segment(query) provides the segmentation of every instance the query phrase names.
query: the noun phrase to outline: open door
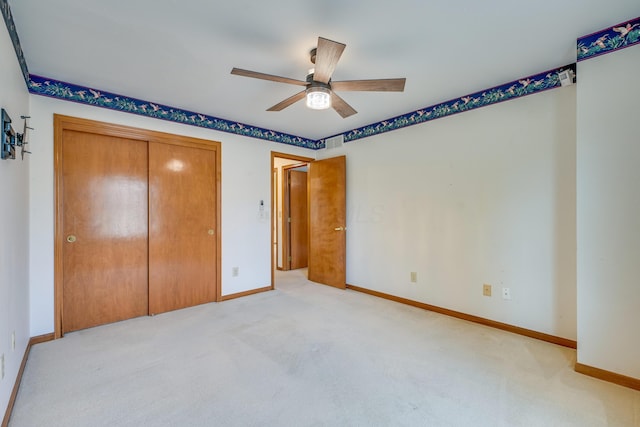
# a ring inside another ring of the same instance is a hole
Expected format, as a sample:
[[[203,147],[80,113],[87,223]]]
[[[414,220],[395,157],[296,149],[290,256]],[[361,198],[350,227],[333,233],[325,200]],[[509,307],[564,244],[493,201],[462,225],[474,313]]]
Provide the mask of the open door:
[[[309,163],[308,182],[309,212],[309,237],[308,276],[309,280],[343,289],[346,287],[346,156],[332,158]]]

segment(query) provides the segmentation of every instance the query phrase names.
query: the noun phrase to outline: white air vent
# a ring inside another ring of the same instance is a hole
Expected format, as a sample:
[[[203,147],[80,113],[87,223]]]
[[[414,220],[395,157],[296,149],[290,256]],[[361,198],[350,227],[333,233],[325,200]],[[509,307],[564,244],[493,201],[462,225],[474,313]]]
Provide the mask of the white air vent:
[[[345,135],[341,134],[336,136],[325,139],[325,148],[328,150],[337,148],[341,147],[344,143],[344,136]]]
[[[558,73],[559,81],[560,79],[561,86],[569,86],[573,84],[573,76],[574,74],[572,70],[565,70]]]

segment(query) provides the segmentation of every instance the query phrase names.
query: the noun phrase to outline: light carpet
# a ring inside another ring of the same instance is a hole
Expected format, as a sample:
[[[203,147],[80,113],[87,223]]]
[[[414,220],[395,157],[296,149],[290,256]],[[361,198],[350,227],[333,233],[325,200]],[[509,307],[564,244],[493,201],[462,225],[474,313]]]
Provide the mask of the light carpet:
[[[566,348],[351,291],[342,291],[306,281],[304,270],[277,274],[277,290],[219,303],[208,304],[151,317],[144,317],[68,334],[62,339],[33,346],[10,422],[10,427],[73,426],[540,426],[640,426],[640,392],[574,373],[575,351]]]

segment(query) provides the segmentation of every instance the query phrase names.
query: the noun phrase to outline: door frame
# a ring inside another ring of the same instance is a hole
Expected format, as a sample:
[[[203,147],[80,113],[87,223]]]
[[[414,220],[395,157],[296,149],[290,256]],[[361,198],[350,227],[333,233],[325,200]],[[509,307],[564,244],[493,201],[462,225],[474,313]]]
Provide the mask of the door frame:
[[[275,165],[275,159],[278,158],[296,161],[307,164],[316,160],[316,159],[309,157],[295,155],[286,153],[271,151],[271,171],[277,169]],[[271,238],[270,242],[271,250],[271,290],[275,289],[275,271],[277,268],[277,248],[275,251],[273,242],[276,242],[277,236],[274,232],[274,227],[271,225]],[[277,174],[271,173],[271,201],[276,200],[275,197],[277,193]],[[278,225],[277,210],[276,203],[272,203],[271,210],[271,217]],[[284,196],[281,201],[284,205]],[[284,229],[283,231],[283,241],[284,239]],[[297,167],[301,166],[299,163]],[[283,260],[283,267],[284,265],[284,258]],[[284,184],[284,178],[283,180],[283,186]]]
[[[65,130],[70,130],[135,140],[193,147],[205,147],[216,152],[216,260],[216,302],[221,300],[221,200],[221,142],[214,141],[126,126],[62,115],[54,114],[54,339],[61,338],[63,321],[62,315],[63,293],[63,242],[64,238],[62,234],[64,204],[62,198],[63,179],[62,172],[62,155],[63,135]]]

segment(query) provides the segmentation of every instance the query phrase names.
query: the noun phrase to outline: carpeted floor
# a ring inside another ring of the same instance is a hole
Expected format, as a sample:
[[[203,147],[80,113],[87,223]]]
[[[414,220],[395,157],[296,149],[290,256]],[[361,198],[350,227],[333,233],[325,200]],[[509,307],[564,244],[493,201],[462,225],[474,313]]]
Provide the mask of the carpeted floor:
[[[210,304],[155,316],[140,318],[68,334],[63,339],[33,346],[10,422],[10,427],[97,426],[593,426],[640,426],[640,393],[575,373],[572,369],[576,354],[573,350],[350,291],[343,291],[308,282],[304,270],[277,274],[277,290],[216,304]]]

